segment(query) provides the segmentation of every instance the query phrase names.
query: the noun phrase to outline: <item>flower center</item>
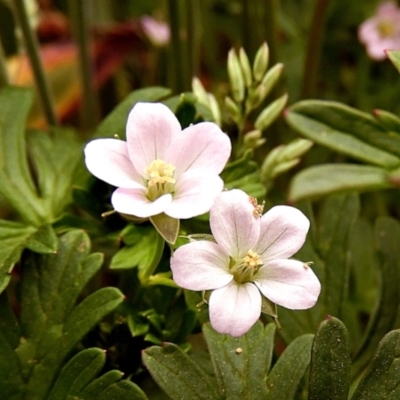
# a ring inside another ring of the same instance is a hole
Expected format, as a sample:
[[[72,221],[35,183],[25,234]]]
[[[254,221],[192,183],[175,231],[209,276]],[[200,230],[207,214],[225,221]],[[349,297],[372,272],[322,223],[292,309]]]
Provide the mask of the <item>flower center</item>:
[[[252,282],[254,275],[263,264],[262,258],[254,251],[250,249],[242,259],[237,261],[233,261],[231,267],[231,272],[234,276],[235,280],[240,283]]]
[[[377,25],[377,29],[379,33],[379,35],[383,38],[385,38],[393,36],[395,32],[395,28],[394,24],[389,21],[388,21],[382,20],[384,21],[380,21]]]
[[[148,179],[147,183],[148,191],[148,197],[150,200],[154,200],[164,194],[173,192],[176,181],[173,177],[176,167],[160,159],[156,159],[149,165],[145,172],[146,172]]]

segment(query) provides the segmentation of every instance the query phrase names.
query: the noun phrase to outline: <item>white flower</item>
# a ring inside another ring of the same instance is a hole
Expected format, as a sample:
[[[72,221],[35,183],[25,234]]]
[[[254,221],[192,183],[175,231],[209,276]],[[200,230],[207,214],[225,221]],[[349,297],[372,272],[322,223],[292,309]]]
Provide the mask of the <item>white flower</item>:
[[[223,187],[223,182],[218,175],[226,164],[231,152],[231,142],[215,123],[205,122],[190,126],[182,131],[178,120],[169,108],[160,103],[137,103],[129,114],[126,129],[127,142],[117,139],[99,139],[89,142],[85,148],[85,163],[90,172],[98,178],[118,188],[113,194],[111,201],[115,210],[119,212],[145,218],[164,213],[175,219],[187,219],[208,212]]]
[[[375,15],[361,24],[358,31],[359,40],[366,45],[368,55],[373,59],[378,60],[382,60],[386,58],[385,50],[400,50],[400,7],[399,9],[393,1],[386,1],[378,6]]]
[[[289,259],[303,246],[309,227],[309,221],[299,210],[288,206],[275,206],[261,217],[260,208],[254,204],[246,193],[240,190],[222,191],[210,211],[210,226],[216,243],[209,241],[199,241],[183,245],[175,251],[171,261],[173,277],[177,284],[184,288],[197,291],[213,290],[209,299],[210,322],[216,331],[237,337],[247,332],[261,315],[262,296],[281,306],[291,309],[306,309],[315,305],[320,292],[320,282],[308,265],[300,261]]]

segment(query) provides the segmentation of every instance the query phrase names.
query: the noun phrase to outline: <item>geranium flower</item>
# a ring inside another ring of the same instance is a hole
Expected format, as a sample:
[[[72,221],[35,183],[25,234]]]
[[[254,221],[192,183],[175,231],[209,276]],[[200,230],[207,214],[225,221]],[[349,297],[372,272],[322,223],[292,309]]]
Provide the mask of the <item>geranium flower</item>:
[[[94,176],[118,188],[113,194],[111,200],[114,209],[121,213],[146,218],[164,213],[175,219],[186,219],[208,212],[223,187],[223,182],[218,175],[226,164],[231,152],[231,142],[215,123],[205,122],[190,126],[182,131],[178,120],[169,108],[160,103],[137,103],[129,114],[126,129],[126,141],[115,139],[98,139],[90,142],[85,146],[86,166]]]
[[[386,58],[385,50],[396,50],[400,49],[400,8],[397,7],[395,3],[390,0],[379,5],[374,16],[361,24],[358,31],[359,40],[366,45],[368,55],[373,59],[378,60],[382,60]]]
[[[211,230],[216,242],[208,241],[197,241],[182,246],[175,251],[171,261],[171,266],[174,281],[181,287],[196,291],[213,290],[208,300],[209,306],[210,322],[216,331],[237,337],[242,335],[250,329],[261,315],[262,295],[274,303],[290,309],[307,309],[315,305],[320,292],[320,282],[307,263],[288,258],[295,254],[304,243],[309,227],[309,221],[299,210],[288,206],[275,206],[261,217],[261,210],[247,194],[240,190],[221,192],[210,211],[210,220]]]

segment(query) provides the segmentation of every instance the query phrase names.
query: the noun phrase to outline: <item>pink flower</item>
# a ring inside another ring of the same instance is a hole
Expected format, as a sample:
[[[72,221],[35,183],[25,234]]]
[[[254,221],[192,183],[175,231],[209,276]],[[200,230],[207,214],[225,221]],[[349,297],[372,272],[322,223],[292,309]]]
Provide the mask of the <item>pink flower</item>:
[[[359,40],[366,45],[368,55],[373,59],[378,60],[382,60],[386,58],[385,50],[396,50],[400,49],[400,8],[397,7],[395,3],[390,0],[379,5],[374,16],[361,24],[358,31]]]
[[[308,265],[300,261],[289,258],[299,250],[304,243],[309,227],[309,221],[299,210],[288,206],[275,206],[261,217],[260,206],[255,206],[247,194],[240,190],[222,191],[210,211],[210,225],[215,241],[197,241],[182,246],[175,251],[171,261],[171,267],[175,282],[182,287],[191,290],[200,291],[213,290],[209,299],[210,322],[216,331],[238,337],[247,332],[260,317],[263,296],[275,303],[290,309],[306,309],[315,305],[320,292],[320,282]]]
[[[153,45],[160,47],[166,46],[169,42],[170,38],[170,30],[168,24],[156,20],[152,17],[146,15],[141,17],[140,21],[144,32]]]
[[[160,103],[137,103],[129,114],[126,129],[126,141],[115,139],[99,139],[89,142],[85,148],[85,163],[90,172],[98,178],[118,188],[112,195],[111,201],[115,210],[119,212],[145,218],[164,213],[175,219],[187,219],[209,211],[216,198],[223,188],[223,182],[218,175],[226,164],[231,152],[231,142],[215,123],[205,122],[193,125],[182,131],[178,120],[169,108]]]

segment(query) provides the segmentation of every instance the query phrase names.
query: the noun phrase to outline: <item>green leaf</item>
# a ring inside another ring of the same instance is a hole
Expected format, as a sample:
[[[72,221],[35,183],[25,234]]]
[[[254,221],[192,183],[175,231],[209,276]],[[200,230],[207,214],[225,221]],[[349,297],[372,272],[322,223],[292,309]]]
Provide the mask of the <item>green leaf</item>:
[[[82,289],[98,270],[102,262],[102,256],[98,254],[90,254],[90,243],[86,234],[81,231],[71,231],[62,236],[59,240],[57,253],[45,255],[27,254],[21,266],[23,279],[21,286],[20,317],[21,335],[15,353],[19,359],[20,367],[24,382],[23,388],[24,398],[41,399],[46,397],[63,361],[75,345],[89,330],[122,301],[123,297],[119,290],[114,288],[104,288],[91,294],[75,307],[75,303]],[[2,359],[0,354],[0,364],[9,362]]]
[[[268,376],[266,384],[268,389],[268,399],[279,400],[286,400],[293,399],[303,376],[310,362],[311,350],[314,335],[308,334],[299,337],[292,342],[286,349],[280,357]]]
[[[325,284],[322,290],[319,301],[323,300],[325,307],[325,312],[331,315],[336,315],[341,317],[343,306],[347,299],[348,287],[350,268],[350,261],[347,255],[352,230],[359,213],[360,206],[358,196],[354,195],[347,196],[336,196],[328,198],[324,203],[321,212],[318,236],[318,249],[321,256],[325,263]]]
[[[391,50],[387,50],[386,52],[390,60],[399,72],[400,72],[400,51]]]
[[[220,399],[216,385],[211,378],[202,371],[177,345],[170,343],[164,343],[162,347],[154,346],[147,349],[142,353],[142,358],[145,365],[159,386],[174,400],[193,400],[202,399],[207,400]]]
[[[48,224],[41,226],[32,236],[31,235],[25,244],[26,248],[27,248],[35,252],[43,254],[56,252],[58,243],[57,237],[52,226]]]
[[[96,379],[94,379],[103,367],[106,359],[105,352],[100,349],[92,348],[80,352],[71,359],[62,370],[47,400],[66,400],[72,397],[77,399],[88,400],[96,400],[100,398],[108,399],[145,400],[147,398],[140,388],[128,381],[120,381],[123,375],[120,371],[114,370],[108,372]]]
[[[350,372],[351,364],[348,332],[343,323],[339,320],[333,317],[328,317],[319,327],[314,339],[312,350],[309,387],[309,400],[319,400],[323,399],[338,400],[347,400],[350,383]]]
[[[125,137],[125,130],[127,119],[129,112],[137,102],[151,102],[158,101],[166,97],[171,93],[170,89],[159,87],[150,87],[142,89],[136,90],[129,94],[102,122],[98,127],[95,133],[94,137],[112,137],[117,134],[121,139]]]
[[[195,105],[197,99],[193,96],[189,96],[181,93],[180,101],[176,109],[175,114],[181,125],[182,129],[186,128],[191,124],[192,124],[195,118],[197,111]]]
[[[368,163],[386,168],[394,168],[400,164],[400,137],[394,137],[388,134],[372,116],[337,102],[306,100],[298,103],[291,107],[286,114],[286,119],[290,126],[307,138],[334,150]]]
[[[72,190],[74,175],[82,158],[82,145],[73,131],[62,129],[54,129],[49,133],[36,130],[27,132],[27,142],[38,180],[39,195],[42,200],[46,221],[52,222],[60,216],[66,206],[72,202]]]
[[[397,314],[399,312],[400,296],[400,290],[398,282],[400,281],[400,224],[395,219],[385,217],[377,220],[375,228],[375,241],[379,252],[381,256],[381,261],[379,264],[380,285],[379,289],[378,300],[373,313],[370,318],[368,325],[365,331],[363,341],[361,342],[354,358],[354,369],[355,373],[360,373],[364,368],[371,357],[378,343],[387,332],[394,328]]]
[[[400,366],[399,362],[400,352],[400,329],[389,333],[383,338],[370,365],[352,397],[352,400],[383,400],[381,399],[394,400],[400,398]]]
[[[164,247],[164,240],[153,227],[143,227],[135,225],[129,225],[127,229],[124,230],[122,238],[126,243],[126,236],[130,244],[124,247],[115,254],[112,259],[110,269],[124,269],[138,267],[139,273],[139,278],[143,284],[145,283],[155,270],[161,258]],[[135,236],[136,241],[133,240]]]
[[[373,113],[375,117],[383,128],[388,131],[391,132],[395,132],[395,134],[400,134],[400,118],[397,116],[387,111],[383,110],[375,109]]]
[[[220,334],[213,330],[208,322],[203,326],[203,330],[207,343],[214,368],[220,388],[220,392],[224,394],[226,399],[264,399],[267,395],[267,389],[265,385],[265,380],[269,370],[271,362],[274,341],[275,325],[271,323],[265,327],[258,321],[246,334],[238,338],[227,335]]]
[[[388,178],[388,172],[384,169],[378,167],[347,164],[327,164],[323,165],[318,165],[310,167],[299,172],[292,180],[289,193],[289,202],[295,202],[307,199],[314,199],[319,197],[337,193],[343,193],[351,191],[355,191],[362,192],[367,191],[380,190],[393,187]]]

